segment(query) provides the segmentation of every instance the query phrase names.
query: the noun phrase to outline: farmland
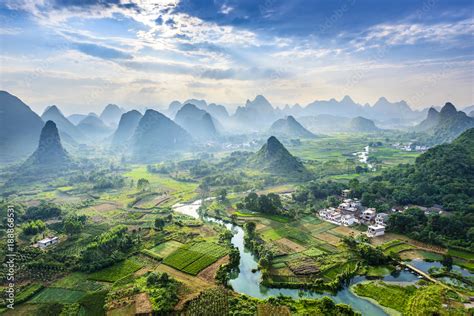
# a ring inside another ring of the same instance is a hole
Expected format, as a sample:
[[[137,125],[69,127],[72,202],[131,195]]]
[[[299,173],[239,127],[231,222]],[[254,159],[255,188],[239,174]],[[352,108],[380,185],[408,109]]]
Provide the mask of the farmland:
[[[91,280],[103,281],[108,282],[113,282],[118,280],[140,269],[144,265],[138,258],[131,258],[127,259],[116,264],[112,266],[91,274],[87,277]]]
[[[194,243],[185,245],[179,248],[163,260],[163,263],[176,269],[193,275],[197,275],[202,270],[210,265],[225,255],[227,251],[224,247],[208,242],[201,242],[199,243]]]
[[[46,288],[40,292],[32,298],[29,302],[35,304],[57,303],[66,304],[72,304],[77,302],[81,299],[86,296],[86,293],[82,291],[68,289],[56,288]]]

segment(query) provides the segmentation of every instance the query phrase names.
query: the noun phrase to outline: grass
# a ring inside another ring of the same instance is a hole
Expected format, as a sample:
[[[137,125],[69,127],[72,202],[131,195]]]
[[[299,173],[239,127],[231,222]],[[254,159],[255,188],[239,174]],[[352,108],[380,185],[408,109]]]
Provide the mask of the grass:
[[[303,252],[303,254],[304,254],[311,257],[316,257],[326,253],[326,252],[320,249],[315,247],[311,247]]]
[[[379,266],[375,267],[376,266],[369,266],[367,270],[366,275],[370,277],[382,277],[389,274],[392,270],[391,268],[383,266]]]
[[[223,247],[210,242],[198,242],[200,243],[187,244],[179,248],[163,260],[163,263],[176,269],[192,275],[196,275],[205,268],[213,263],[226,254],[227,254],[227,250]]]
[[[31,299],[28,303],[39,304],[49,304],[54,303],[67,304],[71,304],[76,303],[84,297],[85,297],[86,293],[82,291],[68,289],[58,288],[46,288],[40,292]]]
[[[390,285],[383,282],[364,282],[355,285],[351,289],[358,295],[363,297],[367,297],[375,300],[381,305],[395,310],[399,312],[403,313],[405,309],[405,305],[408,301],[411,296],[416,292],[416,286],[408,286],[404,287],[396,285]]]
[[[177,241],[171,240],[160,244],[150,249],[146,249],[146,254],[148,254],[157,259],[161,259],[166,257],[183,245],[183,244]]]
[[[44,288],[44,285],[34,283],[29,285],[22,289],[20,293],[16,294],[15,299],[15,303],[18,304],[24,302],[32,296],[37,293],[42,289]]]
[[[286,217],[281,216],[277,215],[265,214],[253,212],[251,213],[241,211],[237,211],[233,213],[240,217],[258,217],[265,218],[281,223],[288,223],[289,221],[290,220]]]
[[[88,292],[94,292],[99,290],[103,288],[101,284],[94,281],[88,280],[88,275],[84,273],[75,272],[68,275],[54,282],[51,286],[52,287],[58,288],[73,289]]]
[[[313,236],[327,231],[336,227],[337,227],[337,225],[327,222],[321,222],[321,223],[315,226],[315,227],[311,232],[311,233]]]
[[[176,196],[184,200],[189,200],[193,198],[197,187],[197,183],[181,182],[159,174],[153,173],[148,172],[147,167],[142,165],[134,167],[131,171],[124,174],[124,176],[132,179],[136,182],[141,178],[149,180],[151,186],[163,190],[168,190],[172,192],[172,195]]]
[[[387,248],[384,249],[384,253],[386,254],[395,253],[399,253],[403,251],[414,249],[415,247],[406,243],[400,242],[402,243],[392,245]]]
[[[448,254],[454,257],[458,257],[467,260],[474,260],[474,253],[456,249],[448,249]]]
[[[109,282],[114,282],[130,274],[135,272],[143,267],[143,263],[136,258],[132,257],[122,261],[114,265],[93,273],[88,276],[88,279],[93,280]]]

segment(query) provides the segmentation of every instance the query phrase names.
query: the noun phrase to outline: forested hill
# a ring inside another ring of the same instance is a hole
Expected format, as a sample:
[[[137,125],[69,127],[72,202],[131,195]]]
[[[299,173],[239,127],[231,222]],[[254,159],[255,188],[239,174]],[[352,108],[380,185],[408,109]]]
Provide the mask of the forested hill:
[[[385,172],[381,175],[373,178],[367,183],[360,184],[356,181],[352,181],[351,185],[356,193],[362,197],[362,202],[366,205],[376,207],[381,210],[385,210],[394,205],[407,205],[411,204],[425,206],[441,205],[447,212],[441,216],[427,218],[423,212],[398,214],[394,217],[398,220],[405,216],[410,218],[403,218],[402,233],[425,234],[424,236],[413,236],[433,242],[437,239],[463,245],[469,247],[474,237],[474,127],[463,133],[451,143],[434,147],[418,157],[414,165],[400,165]]]
[[[387,201],[390,205],[399,204],[403,205],[412,204],[427,206],[440,203],[446,210],[467,212],[474,211],[474,129],[468,129],[450,144],[445,144],[434,147],[418,157],[414,165],[401,165],[384,172],[381,176],[374,177],[364,192],[366,200],[372,200]]]

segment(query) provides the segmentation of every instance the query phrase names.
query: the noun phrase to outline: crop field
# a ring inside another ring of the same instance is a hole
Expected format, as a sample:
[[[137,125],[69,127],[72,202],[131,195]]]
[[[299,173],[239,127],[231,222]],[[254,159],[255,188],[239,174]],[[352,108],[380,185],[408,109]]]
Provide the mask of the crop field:
[[[102,289],[103,285],[97,282],[87,279],[88,275],[84,273],[75,272],[64,277],[54,282],[51,286],[52,287],[56,288],[73,289],[88,292],[93,292]]]
[[[136,183],[141,178],[149,180],[151,187],[158,188],[163,191],[170,191],[174,195],[184,200],[191,199],[195,194],[194,192],[197,187],[197,183],[183,182],[177,181],[168,177],[158,174],[148,172],[146,166],[137,166],[123,176],[133,179]]]
[[[312,235],[316,237],[317,237],[318,234],[325,232],[336,227],[337,227],[337,225],[327,222],[321,222],[321,223],[315,226],[315,227],[311,232]]]
[[[340,242],[341,239],[338,237],[334,235],[327,232],[323,232],[314,237],[334,246],[337,246]]]
[[[385,253],[387,254],[392,253],[398,253],[409,250],[414,249],[415,247],[411,245],[404,243],[399,243],[401,244],[394,245],[385,249],[384,252]]]
[[[356,237],[361,234],[363,233],[361,232],[345,226],[338,226],[327,232],[332,233],[337,236],[351,236]]]
[[[227,254],[227,250],[223,247],[210,242],[198,242],[200,243],[187,244],[181,247],[176,250],[163,260],[163,263],[169,266],[192,275],[197,275],[202,270],[210,265],[222,257]]]
[[[114,282],[130,274],[135,272],[141,268],[144,264],[136,258],[131,257],[114,265],[93,273],[88,276],[88,279],[93,280],[109,282]]]
[[[281,238],[283,239],[276,240],[275,242],[278,246],[284,250],[288,249],[290,252],[300,252],[306,249],[306,248],[286,238]]]
[[[311,247],[302,253],[310,257],[316,257],[326,253],[326,252],[322,250],[315,247]]]
[[[150,249],[146,249],[147,253],[150,253],[151,256],[158,259],[160,258],[164,258],[168,256],[173,252],[182,246],[183,246],[183,244],[179,242],[174,240],[170,240],[160,244]]]
[[[68,289],[58,288],[46,288],[33,297],[29,302],[35,304],[48,304],[53,303],[68,304],[72,304],[77,302],[84,297],[86,293],[82,291]]]
[[[347,261],[343,263],[335,265],[334,267],[330,268],[323,272],[323,276],[328,280],[332,280],[338,275],[345,271],[352,271],[356,268],[357,262],[355,261]]]

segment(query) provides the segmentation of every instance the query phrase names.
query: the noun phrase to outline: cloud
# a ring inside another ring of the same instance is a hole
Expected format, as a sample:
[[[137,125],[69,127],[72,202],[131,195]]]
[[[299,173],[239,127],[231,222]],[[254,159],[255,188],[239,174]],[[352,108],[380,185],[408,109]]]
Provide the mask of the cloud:
[[[367,44],[404,45],[414,45],[421,42],[443,43],[459,40],[464,36],[472,37],[474,33],[474,19],[467,19],[458,22],[450,23],[424,24],[383,24],[375,26],[369,29],[363,37],[357,40],[361,44]]]
[[[100,45],[89,43],[81,43],[77,42],[72,44],[72,47],[81,52],[88,55],[99,58],[104,59],[112,59],[110,60],[119,59],[131,59],[132,57],[131,55],[120,50]]]

